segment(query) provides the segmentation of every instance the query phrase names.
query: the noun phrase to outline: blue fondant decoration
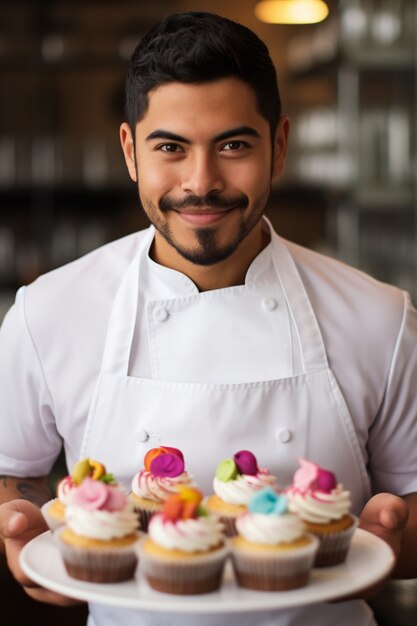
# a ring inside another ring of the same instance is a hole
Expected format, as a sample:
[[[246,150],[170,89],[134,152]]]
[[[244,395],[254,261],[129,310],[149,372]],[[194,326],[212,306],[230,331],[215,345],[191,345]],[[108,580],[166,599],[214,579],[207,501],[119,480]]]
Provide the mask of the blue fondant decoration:
[[[257,492],[252,496],[248,507],[251,512],[269,515],[274,514],[281,514],[288,511],[287,496],[278,494],[270,487],[266,487]]]

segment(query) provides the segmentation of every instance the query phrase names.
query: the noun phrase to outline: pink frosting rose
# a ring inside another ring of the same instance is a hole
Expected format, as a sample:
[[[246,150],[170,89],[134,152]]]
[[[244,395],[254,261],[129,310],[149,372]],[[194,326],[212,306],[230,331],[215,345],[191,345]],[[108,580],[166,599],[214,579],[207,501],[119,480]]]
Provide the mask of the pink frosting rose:
[[[337,485],[336,476],[331,472],[321,468],[316,464],[301,458],[299,460],[301,467],[295,472],[294,479],[294,487],[303,492],[311,490],[318,490],[323,492],[330,493]]]
[[[74,489],[74,504],[88,510],[103,510],[111,512],[122,510],[126,505],[127,499],[124,493],[117,487],[87,477],[78,488]]]

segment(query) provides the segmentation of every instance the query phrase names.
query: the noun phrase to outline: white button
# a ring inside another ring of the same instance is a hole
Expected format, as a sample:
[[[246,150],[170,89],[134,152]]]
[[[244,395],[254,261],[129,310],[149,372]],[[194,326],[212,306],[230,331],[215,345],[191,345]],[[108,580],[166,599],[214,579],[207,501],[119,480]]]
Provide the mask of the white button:
[[[154,312],[154,317],[155,321],[159,322],[163,322],[167,320],[169,316],[169,312],[164,308],[156,308]]]
[[[149,433],[144,429],[139,429],[136,434],[137,441],[144,443],[149,439]]]
[[[272,311],[276,309],[278,305],[277,301],[274,298],[270,297],[266,297],[262,300],[261,304],[264,310],[268,311]]]
[[[286,443],[290,441],[291,437],[291,431],[287,429],[284,428],[277,431],[276,436],[279,442],[284,443]]]

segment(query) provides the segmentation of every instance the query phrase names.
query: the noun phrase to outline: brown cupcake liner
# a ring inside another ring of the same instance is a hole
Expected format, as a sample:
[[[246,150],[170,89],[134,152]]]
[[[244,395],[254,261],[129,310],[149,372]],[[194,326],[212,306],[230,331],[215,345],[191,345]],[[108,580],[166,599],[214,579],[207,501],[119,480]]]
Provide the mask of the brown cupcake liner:
[[[138,562],[137,547],[138,542],[135,542],[130,545],[125,547],[87,548],[65,543],[60,537],[64,527],[54,532],[54,540],[61,553],[67,573],[73,578],[84,581],[102,583],[109,583],[125,581],[134,577]]]
[[[238,533],[236,526],[236,521],[237,517],[228,516],[230,517],[220,515],[219,518],[222,523],[223,523],[225,531],[225,535],[230,538],[231,538],[237,535]]]
[[[250,552],[242,548],[236,548],[232,543],[232,565],[238,586],[250,589],[264,591],[284,591],[305,586],[308,582],[319,543],[315,536],[309,535],[311,541],[309,545],[300,548],[286,549],[281,551],[273,550],[263,553]]]
[[[228,553],[228,549],[224,547],[200,556],[195,556],[176,561],[172,559],[156,556],[148,553],[144,550],[140,551],[141,568],[149,584],[153,589],[166,593],[180,595],[192,595],[208,593],[219,589],[221,584],[224,566]]]
[[[148,532],[148,526],[151,519],[154,514],[159,513],[162,509],[162,503],[150,500],[146,507],[142,506],[135,498],[134,494],[130,494],[129,500],[134,504],[134,509],[138,516],[139,526],[140,530],[144,532]]]
[[[343,563],[347,557],[353,535],[358,525],[358,519],[352,515],[354,522],[348,529],[332,533],[322,533],[311,531],[309,531],[319,539],[319,548],[315,559],[314,566],[318,568],[337,565]]]

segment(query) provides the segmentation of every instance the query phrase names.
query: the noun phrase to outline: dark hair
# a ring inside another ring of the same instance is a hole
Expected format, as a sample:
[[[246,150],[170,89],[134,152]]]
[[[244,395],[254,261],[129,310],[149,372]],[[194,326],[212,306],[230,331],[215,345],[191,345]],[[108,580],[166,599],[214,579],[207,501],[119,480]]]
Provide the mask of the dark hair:
[[[282,111],[275,69],[266,46],[253,31],[242,25],[223,17],[206,12],[194,11],[166,16],[144,36],[133,53],[128,70],[126,81],[126,117],[134,136],[135,125],[145,115],[148,105],[148,93],[159,85],[177,81],[185,83],[204,83],[227,77],[237,77],[251,86],[255,94],[259,113],[269,122],[272,140]]]

